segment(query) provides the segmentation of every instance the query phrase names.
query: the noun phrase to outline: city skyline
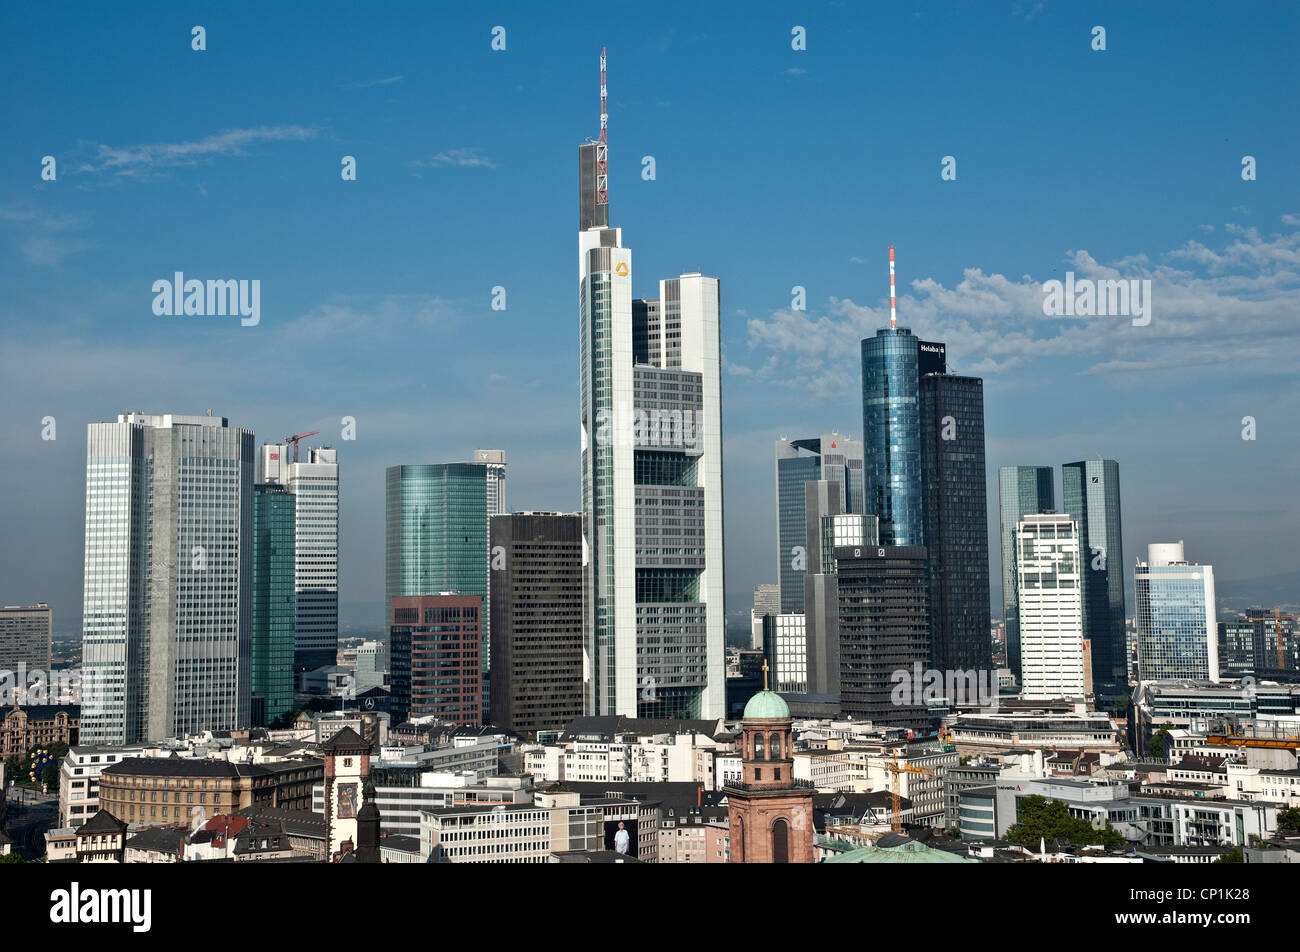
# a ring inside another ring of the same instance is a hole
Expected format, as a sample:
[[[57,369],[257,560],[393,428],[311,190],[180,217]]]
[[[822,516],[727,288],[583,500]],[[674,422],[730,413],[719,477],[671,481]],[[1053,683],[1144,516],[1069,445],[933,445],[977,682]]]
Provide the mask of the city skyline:
[[[75,88],[59,81],[1,107],[17,142],[40,143],[1,156],[0,237],[20,265],[3,308],[5,438],[14,455],[0,489],[33,505],[5,508],[4,531],[34,543],[0,562],[4,603],[50,602],[60,632],[78,628],[82,531],[85,426],[129,405],[151,413],[219,411],[266,442],[282,433],[321,428],[321,444],[341,449],[340,603],[346,621],[377,614],[382,583],[382,470],[392,464],[468,458],[477,445],[501,446],[511,458],[511,502],[520,509],[577,510],[572,443],[571,236],[572,146],[594,132],[593,50],[608,42],[611,60],[611,199],[648,275],[702,268],[721,278],[728,606],[733,617],[771,576],[775,532],[771,512],[771,442],[783,433],[856,432],[857,342],[885,324],[886,248],[898,246],[899,324],[961,356],[955,370],[984,378],[990,501],[998,467],[1109,457],[1124,467],[1125,550],[1167,538],[1182,538],[1230,582],[1297,570],[1281,551],[1256,541],[1298,527],[1284,488],[1298,462],[1283,438],[1300,402],[1294,379],[1296,280],[1288,265],[1300,245],[1297,184],[1275,173],[1296,135],[1249,96],[1261,76],[1225,78],[1207,98],[1198,74],[1242,46],[1267,75],[1296,28],[1294,11],[1278,10],[1273,32],[1228,23],[1214,34],[1143,11],[1101,7],[1113,46],[1092,53],[1083,19],[1056,11],[973,26],[964,14],[884,13],[901,44],[927,39],[959,66],[1027,50],[1042,79],[1035,103],[1060,102],[1081,69],[1093,86],[1098,114],[1123,101],[1135,69],[1148,87],[1161,69],[1186,85],[1142,128],[1128,111],[1123,128],[1148,150],[1142,169],[1122,168],[1088,141],[1059,148],[1028,127],[988,144],[976,130],[998,114],[883,53],[903,134],[890,160],[847,162],[865,133],[834,118],[849,92],[817,106],[828,88],[862,88],[852,49],[870,36],[858,25],[842,30],[833,7],[809,12],[807,51],[790,50],[788,12],[768,7],[729,33],[688,13],[670,35],[634,13],[602,38],[512,19],[508,49],[493,61],[487,26],[452,15],[439,25],[450,41],[444,67],[417,57],[414,38],[377,50],[387,13],[363,36],[354,76],[329,70],[328,92],[305,91],[274,65],[247,80],[292,94],[268,106],[237,85],[234,107],[208,115],[176,107],[211,82],[211,61],[282,38],[289,24],[272,18],[262,40],[239,14],[212,20],[209,51],[167,53],[180,79],[141,111],[108,106],[117,82],[139,84],[134,68],[104,82],[102,119],[62,108]],[[1065,273],[1154,277],[1154,321],[1044,319],[1040,284]],[[260,324],[153,315],[149,284],[178,270],[204,278],[261,279]],[[94,66],[95,11],[36,30],[23,11],[6,10],[3,23],[33,42],[15,50],[10,68],[16,89],[71,41]],[[467,69],[495,78],[446,112],[449,130],[433,134],[426,93]],[[488,248],[504,207],[529,245],[506,264],[469,261],[454,248]],[[842,143],[815,194],[797,183],[808,168],[798,144],[834,128]],[[266,387],[265,367],[208,358],[217,348],[300,354],[278,370],[283,396]],[[746,226],[729,239],[683,225],[703,207]],[[726,162],[735,175],[718,180],[681,144],[711,129],[709,161]],[[164,48],[177,24],[141,18],[138,41]],[[340,42],[319,26],[292,24],[328,60]],[[730,79],[742,50],[765,113]],[[994,99],[1021,74],[1003,63],[981,88]],[[399,224],[407,245],[380,241],[381,257],[356,245]],[[1097,189],[1115,216],[1099,220],[1077,200]],[[688,89],[709,90],[698,117],[679,109]],[[928,134],[915,116],[939,111],[949,131]],[[357,156],[357,182],[337,179],[340,155]],[[508,135],[488,119],[499,102],[511,103]],[[59,179],[41,182],[38,158],[59,157]],[[1015,167],[1018,201],[1003,205],[1007,163]],[[432,361],[391,361],[409,340]],[[671,138],[657,131],[666,108],[684,121]],[[1259,157],[1259,180],[1241,180],[1240,157]],[[198,226],[161,235],[144,223],[173,220]],[[957,157],[958,179],[940,180],[940,158]],[[998,560],[996,510],[990,504],[990,561]],[[1231,130],[1205,116],[1232,102]],[[1258,440],[1241,440],[1243,416],[1258,420]],[[418,227],[420,216],[446,223],[448,237]],[[791,309],[794,285],[807,288],[807,311]],[[489,309],[496,285],[509,294],[505,312]],[[342,440],[342,417],[356,418],[357,440]],[[57,440],[41,440],[44,417],[57,420]],[[656,158],[657,178],[641,178],[645,155]],[[204,73],[189,76],[187,56],[202,56]],[[744,198],[757,190],[771,199],[761,210]],[[536,96],[555,107],[523,115]],[[1163,51],[1168,39],[1182,40],[1179,59]],[[655,296],[637,277],[633,296]],[[989,601],[1000,615],[996,572]],[[1049,64],[1068,53],[1070,71]]]

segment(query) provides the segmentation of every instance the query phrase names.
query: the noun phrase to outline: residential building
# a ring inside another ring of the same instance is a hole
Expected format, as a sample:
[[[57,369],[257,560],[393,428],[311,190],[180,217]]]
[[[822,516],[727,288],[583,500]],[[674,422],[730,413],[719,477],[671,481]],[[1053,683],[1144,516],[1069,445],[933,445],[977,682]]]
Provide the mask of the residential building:
[[[61,763],[58,796],[58,825],[62,828],[75,828],[90,819],[99,809],[99,777],[103,770],[125,758],[145,756],[148,749],[143,745],[132,747],[100,747],[77,745],[71,747]]]

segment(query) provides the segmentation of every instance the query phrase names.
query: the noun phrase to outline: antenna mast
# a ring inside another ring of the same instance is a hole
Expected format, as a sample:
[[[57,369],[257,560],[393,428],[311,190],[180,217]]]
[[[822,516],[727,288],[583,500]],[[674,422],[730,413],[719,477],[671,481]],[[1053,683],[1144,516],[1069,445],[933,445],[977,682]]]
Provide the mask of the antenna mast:
[[[891,329],[896,328],[896,309],[895,286],[895,248],[891,246],[889,250],[890,269],[889,267],[890,279],[891,324]]]
[[[600,131],[596,149],[596,205],[608,205],[607,141],[607,98],[606,75],[606,51],[603,47],[600,59],[600,102],[601,108]]]

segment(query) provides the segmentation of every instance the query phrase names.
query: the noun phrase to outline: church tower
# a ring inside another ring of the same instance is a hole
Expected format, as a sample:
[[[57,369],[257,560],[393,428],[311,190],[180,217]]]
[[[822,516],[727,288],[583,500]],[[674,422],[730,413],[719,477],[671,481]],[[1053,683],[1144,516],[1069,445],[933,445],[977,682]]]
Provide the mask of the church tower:
[[[814,834],[812,809],[814,789],[811,783],[793,778],[792,722],[788,706],[780,696],[766,687],[767,666],[765,662],[765,688],[746,703],[742,724],[742,779],[725,786],[729,810],[730,860],[734,863],[815,863]]]
[[[324,759],[324,794],[329,860],[335,861],[358,845],[358,820],[362,818],[363,800],[368,800],[374,789],[369,779],[371,746],[350,727],[343,727],[321,746]]]

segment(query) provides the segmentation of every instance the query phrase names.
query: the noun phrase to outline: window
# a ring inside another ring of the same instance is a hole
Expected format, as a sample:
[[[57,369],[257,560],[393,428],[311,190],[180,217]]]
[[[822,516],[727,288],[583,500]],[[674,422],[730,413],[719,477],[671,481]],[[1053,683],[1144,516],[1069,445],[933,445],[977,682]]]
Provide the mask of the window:
[[[777,819],[773,825],[772,830],[772,854],[774,863],[789,863],[789,828],[786,819]]]

